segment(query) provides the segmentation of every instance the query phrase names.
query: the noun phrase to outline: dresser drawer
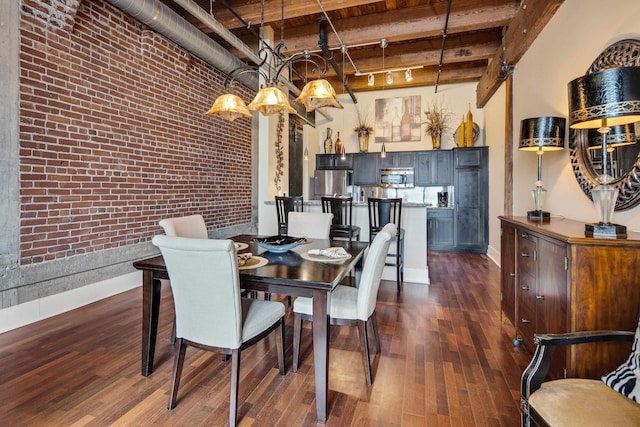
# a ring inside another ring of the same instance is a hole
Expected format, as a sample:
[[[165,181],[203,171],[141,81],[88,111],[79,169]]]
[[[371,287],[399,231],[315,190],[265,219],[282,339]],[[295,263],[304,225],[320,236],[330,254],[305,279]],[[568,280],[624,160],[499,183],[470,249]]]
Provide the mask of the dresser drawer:
[[[518,316],[517,321],[520,338],[522,338],[526,345],[530,350],[533,350],[535,346],[534,345],[535,321],[535,310],[532,310],[529,306],[525,305],[519,306],[518,307]]]
[[[531,237],[528,233],[518,230],[517,245],[517,251],[516,255],[517,263],[518,275],[521,276],[529,275],[534,277],[537,275],[536,268],[536,257],[537,244],[535,238]]]
[[[536,299],[535,297],[536,293],[535,276],[524,274],[519,276],[517,292],[517,300],[519,306],[526,306],[530,311],[535,312],[536,304]]]

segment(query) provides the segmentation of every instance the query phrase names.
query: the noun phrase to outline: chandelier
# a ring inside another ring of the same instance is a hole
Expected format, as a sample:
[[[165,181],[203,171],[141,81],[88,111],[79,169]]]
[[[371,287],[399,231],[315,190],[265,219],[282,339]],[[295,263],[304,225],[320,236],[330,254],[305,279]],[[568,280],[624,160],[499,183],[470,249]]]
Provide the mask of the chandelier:
[[[284,0],[281,4],[282,11],[281,24],[281,40],[275,48],[271,48],[263,41],[264,19],[264,0],[261,0],[261,10],[260,48],[258,54],[262,60],[259,65],[249,65],[237,68],[231,71],[225,80],[224,86],[228,90],[233,88],[236,78],[245,73],[256,73],[260,75],[265,83],[255,96],[252,102],[248,106],[239,96],[229,93],[223,94],[216,99],[212,106],[205,114],[210,115],[218,115],[225,119],[232,121],[240,117],[252,117],[251,110],[258,111],[266,116],[282,112],[295,113],[288,101],[288,96],[281,88],[280,77],[284,70],[288,71],[287,79],[291,80],[291,76],[294,71],[293,63],[305,63],[305,70],[309,70],[307,65],[312,64],[312,73],[317,73],[318,79],[307,81],[300,94],[295,100],[304,105],[307,112],[324,107],[343,108],[337,98],[335,90],[328,81],[322,78],[326,72],[327,68],[326,58],[307,50],[286,58],[280,52],[286,48],[284,41]],[[305,72],[305,82],[307,77]]]

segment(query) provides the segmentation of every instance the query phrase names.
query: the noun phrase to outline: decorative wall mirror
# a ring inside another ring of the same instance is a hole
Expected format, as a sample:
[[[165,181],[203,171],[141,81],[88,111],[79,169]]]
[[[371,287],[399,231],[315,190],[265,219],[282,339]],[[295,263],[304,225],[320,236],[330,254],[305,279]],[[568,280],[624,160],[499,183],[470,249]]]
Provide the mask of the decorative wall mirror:
[[[611,145],[611,159],[610,170],[615,170],[614,180],[613,184],[619,189],[615,210],[624,210],[632,208],[640,203],[640,122],[633,125],[613,127],[607,138],[607,143]],[[588,197],[592,198],[591,191],[597,184],[595,178],[599,175],[601,166],[601,152],[596,148],[602,144],[600,135],[596,132],[580,129],[569,129],[569,146],[572,169],[581,188]],[[613,44],[603,51],[591,65],[586,74],[596,72],[607,68],[629,66],[640,66],[640,40],[626,39]]]

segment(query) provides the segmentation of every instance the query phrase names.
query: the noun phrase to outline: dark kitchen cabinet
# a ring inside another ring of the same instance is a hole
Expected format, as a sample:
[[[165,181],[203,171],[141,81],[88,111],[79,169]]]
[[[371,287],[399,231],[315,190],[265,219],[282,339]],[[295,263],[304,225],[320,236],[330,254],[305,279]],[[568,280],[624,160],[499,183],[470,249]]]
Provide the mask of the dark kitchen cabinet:
[[[430,151],[415,152],[415,185],[424,186],[447,186],[452,184],[452,150],[432,150]]]
[[[347,154],[345,159],[342,159],[341,155],[335,154],[316,154],[316,169],[321,170],[349,170],[353,169],[353,154]]]
[[[474,147],[472,148],[461,148],[453,149],[455,198],[454,227],[455,251],[467,252],[486,253],[488,242],[488,147]]]
[[[430,250],[443,251],[452,250],[454,245],[454,217],[452,208],[427,208],[427,248]]]
[[[415,168],[415,152],[411,151],[408,152],[395,152],[391,153],[387,152],[385,157],[380,159],[380,168]]]
[[[379,172],[380,166],[380,160],[379,153],[355,153],[353,156],[353,185],[367,185],[376,186],[380,184]]]

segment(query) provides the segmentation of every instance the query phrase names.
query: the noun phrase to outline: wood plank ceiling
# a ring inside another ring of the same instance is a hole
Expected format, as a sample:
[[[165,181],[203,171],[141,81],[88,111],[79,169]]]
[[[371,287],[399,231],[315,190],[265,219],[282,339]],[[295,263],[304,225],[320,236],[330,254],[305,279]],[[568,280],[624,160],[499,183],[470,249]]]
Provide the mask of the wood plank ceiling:
[[[275,42],[280,42],[284,28],[285,57],[306,50],[322,53],[318,47],[320,22],[329,18],[326,28],[327,42],[338,69],[345,75],[348,86],[354,92],[378,90],[384,86],[395,88],[466,82],[478,82],[478,106],[482,106],[499,85],[495,83],[503,72],[499,66],[501,54],[507,64],[515,64],[560,5],[563,0],[452,0],[447,20],[448,0],[393,0],[379,1],[357,0],[264,0],[264,26],[273,28]],[[190,0],[198,5],[257,53],[261,19],[261,0]],[[248,59],[231,47],[209,28],[183,9],[173,0],[160,0],[244,61],[250,63]],[[325,76],[339,92],[345,91],[344,84],[329,65]],[[390,69],[400,69],[393,72],[393,84],[386,84],[385,74],[375,74],[375,85],[368,86],[368,74]],[[412,70],[413,80],[408,83],[405,79],[406,67],[423,67]],[[300,74],[315,78],[310,72],[310,67],[302,67]],[[508,37],[508,29],[513,24],[519,32]],[[388,46],[383,51],[380,39],[388,39]],[[505,55],[509,44],[513,45],[510,57]],[[280,23],[284,12],[284,26]],[[300,88],[303,83],[295,82]]]

